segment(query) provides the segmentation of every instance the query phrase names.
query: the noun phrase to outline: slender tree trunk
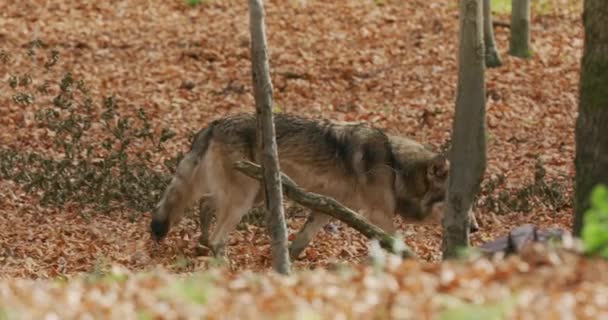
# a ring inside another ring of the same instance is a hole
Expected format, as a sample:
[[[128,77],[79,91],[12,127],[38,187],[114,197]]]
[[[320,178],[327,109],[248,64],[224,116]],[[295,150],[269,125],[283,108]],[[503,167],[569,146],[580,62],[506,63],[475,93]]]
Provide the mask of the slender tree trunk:
[[[512,0],[511,27],[510,49],[508,53],[516,57],[527,58],[532,56],[530,45],[530,0]]]
[[[263,183],[264,189],[267,220],[267,225],[270,235],[274,270],[282,274],[288,274],[290,270],[290,264],[287,246],[287,236],[283,205],[283,197],[281,185],[276,138],[272,108],[272,87],[269,70],[264,18],[264,10],[262,0],[249,0],[251,44],[252,74],[257,117],[258,143],[264,175]]]
[[[589,207],[589,197],[593,188],[598,184],[608,184],[608,6],[605,0],[585,0],[584,5],[583,20],[585,31],[584,49],[581,68],[580,82],[579,113],[576,123],[576,153],[575,160],[576,172],[575,201],[575,212],[573,228],[573,234],[579,237],[583,224],[583,217],[585,212]]]
[[[456,256],[458,247],[469,247],[469,226],[470,222],[469,211],[472,206],[473,200],[478,191],[486,168],[485,95],[485,85],[484,81],[485,71],[482,17],[482,0],[460,0],[459,70],[455,116],[453,124],[452,143],[452,149],[450,153],[450,168],[448,181],[447,200],[446,210],[443,221],[443,242],[442,246],[444,258],[451,258]]]
[[[489,67],[498,67],[502,65],[502,62],[498,51],[496,47],[492,17],[491,8],[491,0],[483,0],[483,18],[484,32],[485,54],[486,54],[485,58],[486,66]]]

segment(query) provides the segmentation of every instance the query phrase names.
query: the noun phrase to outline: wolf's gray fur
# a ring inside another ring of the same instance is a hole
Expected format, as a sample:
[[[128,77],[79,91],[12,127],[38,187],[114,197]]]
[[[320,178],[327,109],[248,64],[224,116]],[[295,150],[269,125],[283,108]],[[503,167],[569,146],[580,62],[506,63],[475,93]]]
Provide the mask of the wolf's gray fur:
[[[394,233],[393,218],[395,212],[408,222],[421,223],[440,223],[442,210],[433,210],[434,205],[442,202],[445,196],[448,162],[444,157],[429,150],[413,140],[386,134],[380,130],[364,124],[349,124],[312,120],[285,114],[276,114],[275,119],[276,136],[281,170],[305,190],[330,196],[366,217],[371,222],[390,233]],[[151,228],[153,237],[158,241],[165,237],[171,227],[179,221],[185,209],[201,198],[205,199],[207,208],[201,211],[201,226],[204,230],[202,242],[207,243],[218,256],[223,254],[228,234],[233,231],[245,213],[255,204],[263,200],[259,183],[232,168],[233,161],[244,159],[259,163],[259,156],[256,144],[256,120],[254,114],[241,114],[213,121],[196,135],[190,150],[179,164],[174,176],[153,213]],[[290,254],[295,258],[305,248],[315,235],[330,219],[328,215],[313,212],[290,246]],[[209,216],[215,212],[217,222],[215,230],[208,240]],[[473,232],[478,228],[473,215],[471,215]]]

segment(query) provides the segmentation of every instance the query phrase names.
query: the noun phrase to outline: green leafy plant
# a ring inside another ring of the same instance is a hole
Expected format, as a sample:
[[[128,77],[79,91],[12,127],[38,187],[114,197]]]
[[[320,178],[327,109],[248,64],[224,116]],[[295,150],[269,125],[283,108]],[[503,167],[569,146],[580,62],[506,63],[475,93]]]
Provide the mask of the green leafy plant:
[[[149,320],[154,319],[154,318],[150,312],[146,310],[140,309],[138,309],[137,314],[137,319],[140,320]]]
[[[509,297],[502,301],[493,303],[479,304],[467,303],[455,297],[441,295],[440,300],[448,307],[440,314],[439,319],[452,320],[477,320],[493,320],[506,319],[510,318],[509,316],[515,305],[515,297]]]
[[[585,253],[593,255],[598,255],[608,260],[608,188],[604,185],[598,185],[593,191],[590,198],[591,202],[591,207],[586,212],[584,216],[584,220],[582,232],[582,237]]]
[[[534,181],[517,189],[508,191],[499,189],[505,184],[505,175],[498,175],[494,178],[489,179],[485,181],[478,196],[483,196],[480,205],[499,214],[503,214],[513,212],[531,212],[534,203],[542,203],[551,207],[555,210],[559,210],[571,204],[571,199],[567,198],[564,186],[558,182],[554,181],[548,181],[546,177],[546,170],[541,161],[537,160],[535,164],[535,170]]]
[[[195,266],[195,262],[186,256],[181,255],[176,258],[176,259],[173,265],[174,269],[179,272],[181,272],[192,271]]]
[[[117,270],[113,270],[111,265],[107,263],[106,259],[102,257],[103,258],[98,259],[90,272],[86,274],[84,279],[89,282],[94,283],[118,283],[126,281],[128,277],[127,275]]]
[[[52,152],[31,151],[9,147],[0,148],[0,178],[12,180],[24,185],[25,190],[41,194],[41,205],[63,205],[69,203],[92,204],[103,213],[115,209],[130,208],[143,213],[152,208],[170,178],[170,174],[152,169],[152,152],[163,150],[163,144],[176,135],[170,130],[163,127],[157,135],[144,108],[139,108],[133,115],[123,115],[116,97],[110,95],[103,98],[100,104],[96,104],[85,82],[67,71],[55,84],[47,79],[38,81],[35,76],[36,70],[42,70],[42,76],[59,61],[59,52],[52,49],[46,60],[41,63],[34,59],[28,73],[16,73],[9,76],[8,84],[14,91],[13,102],[25,108],[33,108],[38,127],[46,128],[52,141]],[[45,47],[42,41],[33,41],[28,47],[27,56],[34,57]],[[164,161],[167,171],[173,172],[182,155]]]
[[[162,292],[161,295],[172,296],[179,296],[185,301],[197,304],[204,304],[208,302],[210,297],[212,297],[215,289],[215,280],[213,275],[209,273],[196,273],[192,275],[175,281],[167,290]]]
[[[546,14],[550,13],[553,8],[555,8],[555,3],[550,0],[538,0],[531,3],[531,7],[532,12],[539,14]],[[511,13],[512,7],[512,0],[492,0],[492,4],[491,4],[493,12],[503,15]],[[577,1],[572,1],[575,3]]]
[[[202,0],[185,0],[186,4],[189,6],[194,7],[201,4],[204,1]]]
[[[511,11],[511,0],[493,0],[491,5],[494,12],[501,14],[509,14]]]

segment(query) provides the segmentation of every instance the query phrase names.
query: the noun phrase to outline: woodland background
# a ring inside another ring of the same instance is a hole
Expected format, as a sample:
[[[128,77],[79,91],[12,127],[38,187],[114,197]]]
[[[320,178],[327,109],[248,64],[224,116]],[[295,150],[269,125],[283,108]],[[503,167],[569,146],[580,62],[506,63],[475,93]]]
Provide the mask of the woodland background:
[[[599,284],[606,264],[562,252],[541,251],[519,257],[436,264],[440,259],[441,226],[400,225],[405,242],[426,262],[390,262],[366,266],[370,253],[368,241],[339,222],[319,234],[293,267],[299,274],[286,278],[260,273],[270,268],[270,250],[263,222],[254,211],[231,237],[228,248],[229,268],[191,276],[190,272],[210,269],[215,260],[195,252],[199,232],[195,215],[181,223],[160,247],[153,244],[148,233],[149,211],[171,174],[179,153],[187,150],[191,136],[211,120],[234,112],[253,111],[247,5],[246,1],[133,1],[126,2],[48,1],[3,2],[0,6],[1,73],[0,94],[0,265],[0,312],[10,315],[9,305],[23,313],[29,303],[40,307],[34,312],[68,312],[71,292],[86,302],[73,311],[104,315],[177,317],[184,314],[214,317],[280,315],[310,317],[342,314],[349,318],[384,317],[377,312],[428,315],[465,310],[470,303],[493,316],[507,310],[540,315],[551,305],[555,316],[576,315],[584,317],[608,311],[607,289]],[[276,112],[288,112],[315,118],[370,122],[392,133],[407,135],[441,149],[449,141],[454,107],[457,69],[458,10],[456,1],[298,1],[266,2],[266,23]],[[571,229],[574,168],[574,124],[578,103],[578,86],[582,48],[581,1],[538,0],[532,6],[532,59],[519,59],[507,55],[509,28],[495,27],[497,43],[504,65],[486,71],[488,167],[475,210],[482,230],[472,235],[472,245],[484,243],[523,223]],[[304,222],[305,209],[290,204],[287,212],[290,235]],[[494,21],[509,21],[509,1],[494,1]],[[69,278],[80,276],[63,284],[39,283],[16,279]],[[194,276],[199,286],[177,279]],[[130,271],[110,271],[117,264]],[[91,277],[107,281],[86,282]]]

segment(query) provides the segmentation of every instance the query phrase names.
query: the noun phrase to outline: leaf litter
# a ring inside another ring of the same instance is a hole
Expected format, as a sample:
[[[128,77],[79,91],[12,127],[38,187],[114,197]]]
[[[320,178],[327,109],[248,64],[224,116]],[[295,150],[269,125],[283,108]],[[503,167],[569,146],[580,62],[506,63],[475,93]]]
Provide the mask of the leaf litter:
[[[178,289],[190,298],[165,293],[183,273],[208,269],[215,261],[195,253],[199,233],[196,217],[187,217],[160,247],[153,245],[147,232],[149,216],[126,208],[103,215],[88,205],[69,203],[59,208],[39,205],[40,194],[28,193],[14,181],[0,180],[0,271],[1,283],[0,316],[17,310],[33,317],[55,311],[62,318],[76,317],[77,312],[90,312],[98,317],[112,316],[130,318],[138,316],[182,317],[281,314],[305,317],[324,316],[356,318],[438,315],[449,303],[467,309],[467,303],[501,309],[504,301],[525,318],[551,310],[550,318],[586,317],[606,309],[606,282],[585,277],[601,277],[605,263],[560,252],[569,257],[556,265],[535,267],[524,258],[440,264],[440,227],[406,225],[397,220],[405,240],[425,262],[404,262],[385,274],[376,274],[364,267],[368,254],[368,242],[349,228],[337,223],[337,232],[322,231],[294,266],[303,272],[285,279],[257,272],[271,268],[268,240],[263,227],[251,224],[232,233],[229,246],[230,269],[203,281],[208,287]],[[148,114],[153,128],[167,127],[176,133],[151,159],[160,171],[164,160],[187,148],[187,138],[210,120],[233,113],[253,110],[249,57],[247,7],[245,2],[213,0],[189,7],[184,1],[134,1],[118,3],[52,0],[0,3],[2,50],[13,54],[10,68],[1,63],[0,106],[0,145],[54,154],[47,130],[36,125],[33,114],[45,105],[44,100],[21,106],[12,99],[9,74],[28,74],[31,62],[19,55],[30,41],[41,38],[47,47],[59,51],[57,64],[46,73],[58,80],[67,70],[86,82],[92,96],[98,100],[110,93],[116,97],[121,112],[134,115],[141,106]],[[392,133],[406,134],[439,148],[449,141],[455,96],[458,11],[451,1],[366,1],[354,2],[292,1],[266,4],[275,110],[320,118],[370,122]],[[497,27],[495,36],[505,64],[500,68],[487,70],[488,170],[476,210],[482,230],[472,236],[472,244],[479,245],[525,223],[570,229],[573,180],[574,124],[577,109],[579,65],[582,49],[581,6],[558,0],[549,10],[532,17],[533,58],[526,61],[507,56],[509,29]],[[536,193],[519,192],[535,184],[535,173],[539,160],[546,171],[543,181],[560,185],[565,201],[559,208]],[[81,274],[105,274],[114,264],[126,268],[124,279],[109,284],[74,278]],[[356,268],[348,278],[340,277],[339,272],[323,270],[341,261]],[[68,283],[36,282],[26,279],[69,277]],[[305,220],[299,217],[289,219],[290,234],[296,232]],[[530,205],[507,206],[517,193]],[[489,202],[520,210],[499,210]],[[494,19],[508,21],[508,15],[499,14]],[[81,311],[73,308],[74,300],[83,307]],[[107,307],[121,300],[121,308]],[[502,181],[490,189],[487,182]]]

